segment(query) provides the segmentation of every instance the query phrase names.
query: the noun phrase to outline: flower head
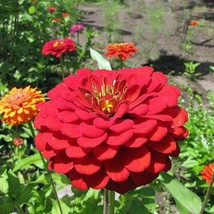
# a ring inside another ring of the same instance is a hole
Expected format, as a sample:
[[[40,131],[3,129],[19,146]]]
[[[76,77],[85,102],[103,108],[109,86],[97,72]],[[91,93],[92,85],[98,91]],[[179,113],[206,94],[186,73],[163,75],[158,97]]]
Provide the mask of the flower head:
[[[37,91],[36,88],[32,88],[29,86],[23,89],[21,88],[18,89],[15,87],[6,95],[0,100],[0,114],[2,114],[2,118],[1,119],[2,121],[11,125],[16,125],[28,122],[32,120],[39,111],[39,108],[36,106],[37,104],[45,101],[41,93],[41,91]]]
[[[198,25],[198,21],[196,20],[191,20],[191,25],[193,26],[197,26]]]
[[[105,56],[112,57],[119,57],[123,60],[125,61],[128,57],[130,57],[132,53],[137,53],[137,50],[133,43],[117,43],[113,44],[110,44],[106,46],[107,52],[106,51]]]
[[[86,68],[77,70],[77,75],[71,75],[65,78],[63,83],[59,84],[48,93],[50,100],[40,106],[41,110],[35,119],[34,124],[39,131],[35,139],[35,143],[38,150],[40,150],[45,158],[49,159],[49,169],[67,175],[70,179],[73,186],[81,189],[96,188],[94,189],[104,188],[115,191],[119,193],[124,193],[139,186],[150,183],[158,176],[160,171],[170,170],[171,164],[169,156],[176,157],[179,153],[179,148],[177,141],[185,139],[188,132],[183,126],[188,118],[186,111],[178,106],[178,99],[180,92],[176,87],[167,84],[167,77],[160,72],[154,72],[153,68],[147,66],[138,68],[127,68],[115,71],[103,70],[97,70],[93,72]]]
[[[62,17],[65,17],[63,18],[68,17],[71,15],[68,13],[62,13]]]
[[[53,40],[46,42],[42,49],[42,51],[43,55],[47,55],[49,54],[53,55],[57,57],[59,57],[65,52],[69,52],[76,51],[76,49],[75,44],[73,40],[69,38],[67,38],[63,40]]]
[[[209,164],[204,166],[203,170],[200,172],[201,174],[202,179],[208,182],[209,184],[211,181],[212,175],[214,172],[214,164],[212,163]]]
[[[84,28],[83,24],[73,24],[70,28],[70,33],[72,34],[76,34],[78,32],[83,30]]]
[[[57,23],[58,23],[62,20],[61,19],[56,17],[52,19],[52,22]]]
[[[13,142],[15,146],[19,146],[24,144],[24,140],[22,138],[16,137],[18,138],[14,138],[13,141]]]
[[[52,6],[48,8],[49,12],[53,13],[56,9],[56,8]]]

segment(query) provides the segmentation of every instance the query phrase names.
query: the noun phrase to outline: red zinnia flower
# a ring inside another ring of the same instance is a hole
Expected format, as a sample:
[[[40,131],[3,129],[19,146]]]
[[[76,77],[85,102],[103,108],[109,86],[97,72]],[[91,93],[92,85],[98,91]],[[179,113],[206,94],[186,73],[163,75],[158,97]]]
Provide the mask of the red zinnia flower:
[[[13,141],[13,142],[15,146],[19,146],[24,144],[24,140],[22,138],[16,137],[18,138],[14,138]]]
[[[56,8],[52,6],[47,9],[52,13],[56,10]]]
[[[53,40],[46,42],[42,49],[42,53],[45,55],[51,54],[57,57],[58,57],[62,56],[60,55],[67,51],[69,52],[73,51],[77,51],[76,50],[75,44],[73,40],[69,38],[67,38],[63,40]]]
[[[214,172],[214,165],[212,162],[211,164],[205,165],[202,171],[201,170],[201,175],[202,179],[206,181],[210,184],[212,176],[212,175]]]
[[[92,72],[86,68],[77,70],[77,75],[71,75],[65,78],[63,83],[58,84],[55,88],[48,92],[50,100],[38,106],[42,109],[35,119],[34,124],[39,131],[35,139],[35,143],[38,150],[40,150],[45,158],[50,159],[49,164],[49,169],[67,175],[70,179],[73,186],[81,189],[96,188],[94,189],[104,188],[122,193],[151,182],[158,176],[160,171],[170,170],[171,164],[169,156],[176,157],[179,153],[179,148],[176,141],[182,140],[186,138],[188,132],[183,126],[188,118],[186,111],[178,106],[178,99],[180,92],[176,87],[166,84],[167,80],[166,76],[160,72],[153,72],[153,68],[149,67],[142,67],[138,68],[127,68],[115,71],[103,70],[97,70]]]
[[[123,60],[125,61],[128,57],[130,57],[132,53],[136,53],[137,51],[137,50],[133,43],[117,43],[113,44],[110,44],[106,46],[106,48],[108,52],[105,53],[105,56],[114,57],[119,57]]]

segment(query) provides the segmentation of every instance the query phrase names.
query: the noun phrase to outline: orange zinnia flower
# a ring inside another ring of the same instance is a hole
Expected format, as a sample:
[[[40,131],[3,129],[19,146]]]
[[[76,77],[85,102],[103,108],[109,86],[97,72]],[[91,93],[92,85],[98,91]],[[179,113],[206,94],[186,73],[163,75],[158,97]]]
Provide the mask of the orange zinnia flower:
[[[114,57],[119,57],[123,60],[125,61],[127,58],[131,56],[131,53],[136,53],[137,51],[137,50],[133,43],[132,43],[126,42],[128,43],[120,43],[110,44],[106,46],[106,48],[108,52],[105,53],[105,56]]]
[[[201,173],[201,177],[202,179],[207,181],[209,184],[211,181],[212,175],[214,172],[214,165],[212,162],[211,164],[205,165],[203,169],[200,173]]]
[[[191,20],[191,25],[193,26],[197,26],[198,25],[198,21],[196,20]]]
[[[2,121],[11,125],[16,125],[28,122],[33,119],[35,115],[39,112],[39,110],[36,106],[37,104],[45,101],[44,97],[42,96],[41,91],[37,91],[36,88],[32,88],[28,85],[27,87],[23,89],[21,88],[17,89],[16,87],[12,88],[11,91],[0,100],[0,114],[2,114],[2,118],[1,119]]]
[[[69,17],[71,15],[68,13],[62,13],[62,17]]]

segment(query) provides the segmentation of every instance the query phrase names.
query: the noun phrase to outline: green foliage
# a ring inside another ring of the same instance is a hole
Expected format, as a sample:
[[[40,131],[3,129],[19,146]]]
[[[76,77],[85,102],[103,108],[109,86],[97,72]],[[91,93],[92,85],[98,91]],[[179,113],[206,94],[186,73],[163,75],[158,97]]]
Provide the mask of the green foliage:
[[[200,212],[202,205],[201,201],[199,197],[184,186],[176,179],[164,172],[162,172],[160,176],[160,180],[162,185],[167,189],[174,198],[176,202],[177,206],[177,208],[182,212],[180,213],[191,214],[196,214],[200,213]],[[187,199],[188,197],[188,201]]]
[[[199,63],[195,63],[191,61],[189,62],[184,63],[185,69],[184,75],[190,79],[191,80],[195,80],[200,74],[201,73],[196,73],[196,68],[201,64]]]

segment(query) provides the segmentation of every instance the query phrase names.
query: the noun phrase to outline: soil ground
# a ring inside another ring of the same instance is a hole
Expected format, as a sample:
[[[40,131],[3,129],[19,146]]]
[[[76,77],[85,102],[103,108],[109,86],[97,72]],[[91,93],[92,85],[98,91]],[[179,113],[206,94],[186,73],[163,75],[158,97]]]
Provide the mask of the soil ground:
[[[152,65],[157,70],[167,73],[172,73],[174,81],[185,86],[192,85],[193,89],[206,98],[208,90],[214,90],[214,72],[210,72],[210,66],[214,66],[214,0],[196,0],[192,1],[182,0],[127,0],[124,5],[120,6],[117,10],[110,5],[106,4],[93,4],[89,3],[78,7],[84,12],[81,22],[86,26],[92,27],[100,35],[95,38],[95,42],[101,44],[102,47],[109,43],[108,30],[109,25],[115,26],[115,31],[112,32],[114,42],[134,42],[138,50],[138,54],[130,60],[136,65]],[[181,74],[185,71],[184,63],[188,61],[199,62],[200,64],[195,71],[200,74],[195,81],[190,81]],[[193,37],[191,41],[192,53],[188,54],[182,47],[188,29],[193,32]],[[198,26],[190,26],[190,20],[199,20]],[[107,18],[109,13],[114,16]]]

